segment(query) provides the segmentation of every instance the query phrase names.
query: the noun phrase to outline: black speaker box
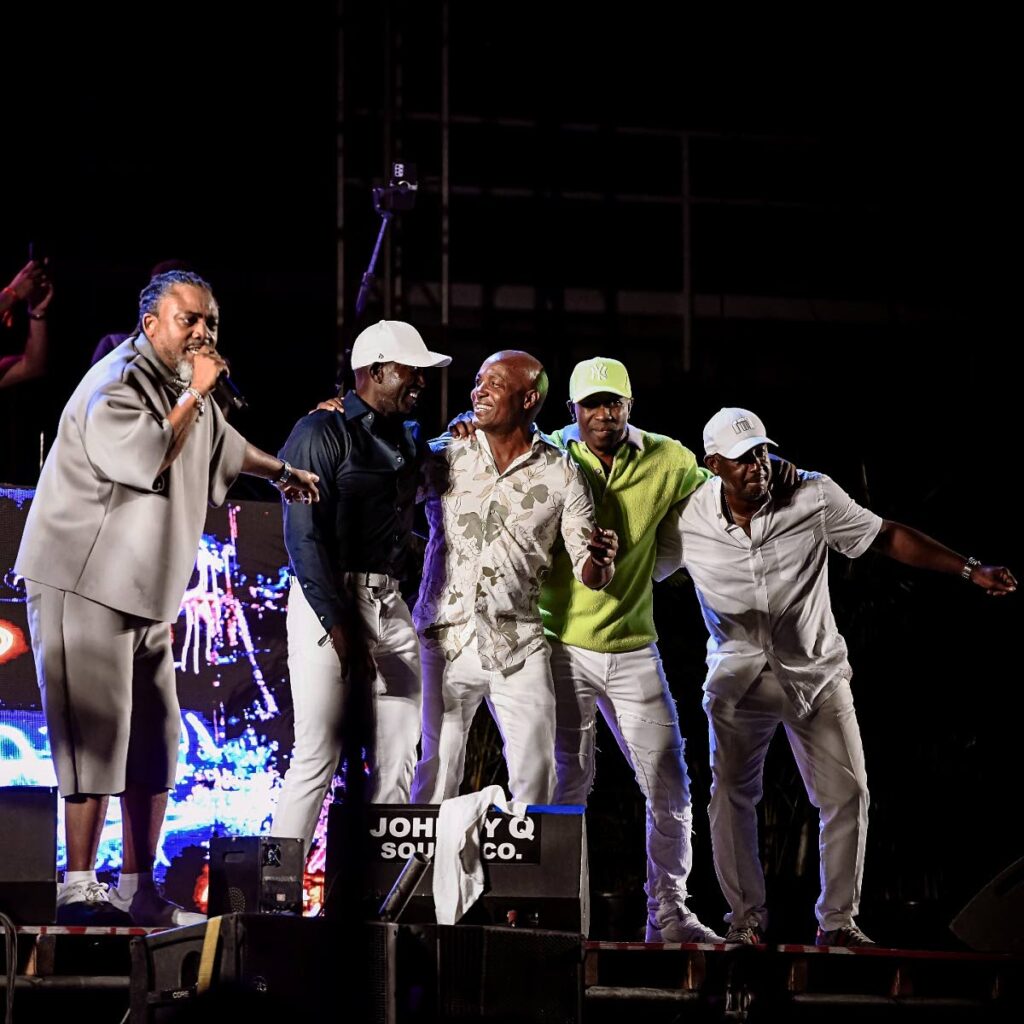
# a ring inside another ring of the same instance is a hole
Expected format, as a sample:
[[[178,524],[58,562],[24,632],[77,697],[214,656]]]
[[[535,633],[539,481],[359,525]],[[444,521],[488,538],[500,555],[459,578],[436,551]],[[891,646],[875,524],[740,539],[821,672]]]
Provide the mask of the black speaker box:
[[[210,916],[235,913],[256,914],[301,914],[303,907],[303,884],[304,862],[302,839],[263,836],[235,837],[214,837],[210,842],[208,912]]]
[[[52,923],[56,920],[57,875],[56,870],[57,808],[57,789],[43,787],[0,787],[0,910],[18,924],[33,925]]]
[[[589,927],[589,884],[583,807],[531,806],[522,821],[493,810],[485,817],[481,842],[486,891],[460,923],[481,925],[514,923],[518,928],[539,928],[587,935]],[[407,860],[416,852],[433,856],[438,805],[370,805],[362,822],[363,834],[361,894],[366,916],[373,917],[394,884]],[[326,912],[331,914],[344,879],[339,877],[354,860],[344,857],[345,807],[337,802],[329,808],[325,892]],[[433,896],[433,865],[422,875],[399,920],[403,923],[435,923]]]
[[[460,1022],[501,1022],[505,1024],[578,1024],[582,1019],[583,981],[583,942],[580,934],[494,926],[370,923],[365,926],[371,960],[366,965],[367,1020],[379,1024],[456,1024]]]
[[[952,932],[972,949],[979,951],[1024,954],[1024,934],[1020,925],[1024,918],[1024,858],[1020,858],[1002,871],[972,898],[949,925]]]
[[[520,1024],[527,1022],[546,1022],[550,1024],[575,1024],[582,1020],[583,990],[583,940],[580,934],[546,930],[482,926],[437,926],[437,1019],[442,1022],[481,1021]]]
[[[580,934],[483,926],[404,925],[371,921],[347,931],[328,919],[232,914],[195,926],[154,933],[131,942],[131,1024],[203,1024],[216,1021],[327,1020],[356,1024],[451,1024],[482,1021],[510,1024],[577,1024],[581,1020],[583,947]]]
[[[285,915],[230,914],[196,925],[154,933],[131,942],[131,1021],[135,1024],[162,1024],[175,1021],[266,1020],[279,1013],[283,1020],[314,1019],[306,1014],[321,1014],[327,1005],[328,980],[335,969],[326,921]],[[203,969],[204,957],[208,959],[205,979]]]

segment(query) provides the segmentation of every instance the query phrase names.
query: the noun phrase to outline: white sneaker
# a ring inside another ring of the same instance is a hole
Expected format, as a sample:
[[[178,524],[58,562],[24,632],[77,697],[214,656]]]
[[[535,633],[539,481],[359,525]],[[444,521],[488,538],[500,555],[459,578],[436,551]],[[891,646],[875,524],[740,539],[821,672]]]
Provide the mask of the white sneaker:
[[[130,926],[132,922],[128,913],[114,904],[110,896],[108,885],[97,881],[79,881],[59,885],[56,903],[57,911],[57,923],[63,925],[106,927]]]
[[[683,906],[675,909],[668,919],[660,923],[656,919],[648,916],[645,942],[712,943],[723,943],[725,939],[700,922],[695,914]],[[663,912],[659,911],[658,916],[661,917]]]
[[[169,901],[153,886],[142,886],[130,899],[122,895],[118,889],[111,890],[109,899],[112,904],[130,916],[131,923],[138,926],[153,927],[180,927],[205,923],[207,919],[206,915],[186,910]]]

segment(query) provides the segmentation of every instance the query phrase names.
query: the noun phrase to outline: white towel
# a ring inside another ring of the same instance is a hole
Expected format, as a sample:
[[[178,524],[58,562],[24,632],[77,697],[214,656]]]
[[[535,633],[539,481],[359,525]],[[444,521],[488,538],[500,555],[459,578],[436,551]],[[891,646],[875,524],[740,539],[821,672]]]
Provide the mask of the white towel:
[[[448,925],[457,923],[476,901],[484,890],[484,873],[481,858],[480,832],[486,815],[492,806],[521,819],[525,815],[527,804],[519,802],[510,803],[501,786],[494,785],[477,792],[441,801],[437,820],[433,861],[433,895],[437,923]]]

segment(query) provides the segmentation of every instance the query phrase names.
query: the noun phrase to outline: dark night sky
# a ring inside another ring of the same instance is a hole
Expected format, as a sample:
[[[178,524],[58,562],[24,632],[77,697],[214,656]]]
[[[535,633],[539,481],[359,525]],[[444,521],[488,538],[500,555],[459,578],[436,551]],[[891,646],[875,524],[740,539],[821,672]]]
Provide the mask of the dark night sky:
[[[222,307],[222,344],[253,407],[244,428],[261,446],[277,448],[286,424],[308,408],[305,377],[333,379],[334,259],[334,19],[325,15],[317,26],[197,22],[194,33],[175,21],[119,43],[94,21],[73,44],[66,24],[62,42],[43,47],[38,85],[17,87],[39,98],[38,126],[9,132],[3,160],[7,196],[19,199],[6,219],[2,260],[5,274],[19,267],[30,238],[41,235],[48,240],[58,292],[53,315],[57,362],[52,386],[73,383],[88,364],[93,345],[107,331],[132,329],[138,293],[154,263],[165,258],[188,258],[213,282]]]
[[[48,235],[63,295],[55,314],[64,381],[75,381],[97,336],[126,324],[149,265],[170,255],[190,258],[213,280],[223,308],[222,344],[258,411],[246,426],[260,444],[275,445],[287,426],[330,381],[339,340],[334,327],[335,91],[334,13],[289,20],[222,14],[189,22],[150,15],[129,37],[94,17],[25,36],[25,47],[4,64],[11,121],[3,145],[4,240],[0,268],[8,274],[18,267],[30,236]],[[771,361],[776,379],[842,388],[886,385],[887,361],[895,357],[898,387],[923,373],[923,391],[950,390],[957,415],[975,405],[1001,370],[1013,283],[1003,241],[1014,236],[1011,184],[1015,179],[1007,72],[999,58],[999,33],[980,25],[825,23],[737,27],[695,23],[667,4],[639,4],[629,20],[595,21],[583,5],[566,5],[557,21],[540,5],[524,4],[514,16],[461,10],[452,17],[452,110],[498,116],[694,129],[794,133],[831,156],[830,185],[843,166],[844,217],[856,218],[856,198],[884,207],[887,220],[878,248],[848,253],[837,279],[852,298],[869,286],[876,261],[890,263],[888,299],[917,299],[946,307],[945,323],[916,352],[895,352],[852,329],[837,373],[824,380],[802,370],[821,342],[812,327],[788,328],[787,343],[765,349],[764,336],[726,325],[733,365],[755,365],[752,381],[722,386],[712,359],[700,384],[714,394],[677,433],[692,436],[723,394],[760,386]],[[505,253],[498,274],[543,260],[550,243],[543,230],[569,237],[589,228],[564,215],[554,226],[540,222],[540,237],[512,239],[474,223],[458,225],[452,264],[470,277],[483,249]],[[352,105],[373,104],[383,65],[378,7],[347,3],[346,80]],[[784,267],[770,232],[763,248],[731,244],[717,223],[708,266],[725,265],[748,292],[771,291]],[[427,52],[438,43],[431,14],[418,14],[405,37],[407,110],[432,109],[438,88]],[[593,167],[560,159],[542,140],[518,158],[561,189],[590,186]],[[346,281],[350,301],[376,229],[367,207],[351,202]],[[453,173],[465,180],[511,154],[459,147],[455,135]],[[655,244],[627,227],[613,235],[619,280],[629,280],[631,249]],[[422,218],[406,227],[410,247],[437,251],[437,227]],[[660,173],[637,148],[632,192]],[[348,160],[380,172],[380,154],[367,161],[353,129]],[[730,175],[742,193],[745,168],[722,164],[710,170],[717,182]],[[571,284],[580,253],[566,247],[568,258],[551,271]],[[814,196],[816,174],[806,167],[794,194]],[[652,388],[644,403],[658,428],[660,395]],[[473,368],[459,364],[452,385],[460,393]],[[812,255],[807,293],[816,288]],[[670,287],[679,269],[663,267]]]
[[[593,4],[575,20],[526,4],[453,16],[452,107],[470,113],[723,131],[794,133],[845,171],[845,193],[883,211],[884,235],[871,256],[886,262],[891,301],[909,300],[939,311],[916,327],[708,324],[692,377],[639,370],[638,421],[697,445],[700,425],[721,404],[754,405],[794,462],[829,471],[856,493],[864,467],[874,508],[937,534],[959,549],[1024,570],[1018,531],[995,520],[1021,486],[1015,466],[1020,414],[1016,308],[1020,232],[1018,114],[1011,102],[1008,28],[997,24],[881,21],[862,10],[831,23],[708,26],[665,11],[678,5],[631,4],[596,24]],[[53,315],[57,364],[51,381],[26,393],[55,416],[100,334],[131,326],[136,295],[154,261],[172,256],[192,259],[213,281],[222,306],[222,344],[253,407],[238,424],[257,444],[276,449],[296,417],[330,389],[339,340],[335,326],[336,46],[333,12],[296,18],[233,4],[238,16],[161,16],[126,40],[97,17],[5,38],[0,273],[6,281],[21,264],[30,236],[49,237],[58,292]],[[921,879],[934,876],[947,909],[974,891],[1018,852],[1005,814],[1019,806],[1019,672],[1012,645],[1021,628],[1020,597],[994,607],[950,580],[930,580],[872,563],[836,580],[836,598],[854,654],[875,804],[866,899],[916,895],[890,863],[921,863]],[[688,647],[667,652],[687,686],[683,714],[691,735],[691,770],[701,783],[700,630],[689,593],[661,599],[661,621],[679,615]],[[346,74],[355,99],[371,103],[381,58],[377,14],[347,3]],[[757,292],[778,270],[774,254],[721,244],[715,255]],[[418,49],[437,43],[429,32],[407,33],[407,103],[421,106]],[[367,257],[375,225],[364,214],[349,242],[347,288]],[[480,235],[480,244],[533,261],[543,241]],[[877,268],[856,253],[843,273],[853,295]],[[551,165],[551,180],[568,189],[588,168]],[[472,367],[453,370],[453,392],[463,388]],[[714,173],[742,178],[743,168],[723,166]],[[810,172],[800,188],[813,194],[817,179]],[[486,168],[490,153],[466,153]],[[521,158],[544,162],[543,148]]]

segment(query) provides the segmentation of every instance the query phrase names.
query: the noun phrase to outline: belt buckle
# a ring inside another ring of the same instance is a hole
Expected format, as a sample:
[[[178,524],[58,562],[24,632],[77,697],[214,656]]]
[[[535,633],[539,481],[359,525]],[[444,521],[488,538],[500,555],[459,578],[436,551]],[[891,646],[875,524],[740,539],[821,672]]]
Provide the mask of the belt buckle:
[[[355,585],[376,591],[391,589],[393,583],[392,579],[389,575],[384,573],[363,572],[351,573],[351,577]]]

